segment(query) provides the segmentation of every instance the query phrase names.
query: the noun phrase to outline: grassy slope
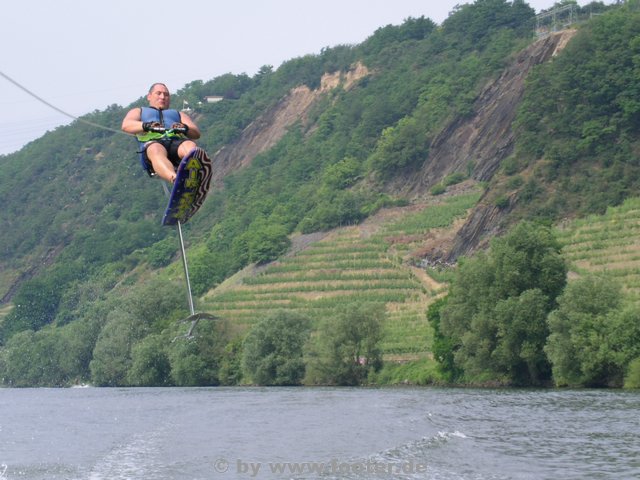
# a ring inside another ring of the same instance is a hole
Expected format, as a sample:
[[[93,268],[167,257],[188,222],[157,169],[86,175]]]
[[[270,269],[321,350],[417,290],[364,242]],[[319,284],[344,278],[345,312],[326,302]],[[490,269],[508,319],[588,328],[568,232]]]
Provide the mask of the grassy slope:
[[[381,382],[395,383],[405,381],[424,383],[437,376],[430,356],[432,333],[426,317],[426,310],[431,301],[447,291],[447,283],[441,283],[423,269],[412,265],[413,255],[434,244],[445,242],[452,237],[469,209],[479,199],[479,191],[468,187],[447,196],[430,198],[424,202],[405,207],[384,210],[360,225],[343,227],[324,234],[279,261],[263,267],[252,266],[205,295],[200,301],[202,309],[229,319],[243,332],[268,311],[279,309],[293,309],[317,319],[332,315],[332,311],[347,301],[357,300],[385,302],[388,314],[382,346],[386,360],[392,362],[382,373]],[[640,301],[640,241],[636,238],[640,227],[640,198],[629,200],[619,207],[610,209],[606,214],[569,222],[557,229],[559,238],[564,245],[563,252],[571,267],[571,277],[592,271],[618,279],[629,293]]]
[[[565,257],[570,263],[570,268],[573,276],[588,273],[599,273],[609,278],[618,280],[624,288],[636,301],[640,301],[640,239],[638,235],[640,231],[640,198],[632,198],[624,202],[621,206],[608,209],[604,215],[595,215],[582,219],[573,221],[558,229],[558,235],[564,246],[563,251]]]
[[[432,333],[426,318],[426,309],[429,303],[441,293],[443,286],[411,264],[412,253],[422,248],[441,234],[451,235],[456,220],[464,216],[479,198],[480,192],[472,186],[458,195],[434,197],[423,203],[383,211],[362,224],[337,229],[293,254],[262,268],[249,267],[244,273],[206,294],[201,300],[201,308],[230,320],[241,329],[246,329],[269,310],[286,309],[302,312],[315,319],[330,317],[335,309],[349,301],[384,302],[388,313],[382,347],[387,360],[410,360],[429,356]]]

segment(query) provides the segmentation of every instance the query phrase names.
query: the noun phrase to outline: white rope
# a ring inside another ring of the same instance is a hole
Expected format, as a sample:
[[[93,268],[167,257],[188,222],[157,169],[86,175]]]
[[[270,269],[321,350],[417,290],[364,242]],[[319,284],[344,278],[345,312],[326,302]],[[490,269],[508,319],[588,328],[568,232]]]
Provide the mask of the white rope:
[[[0,71],[0,76],[4,77],[8,81],[40,102],[63,115],[80,122],[94,127],[115,133],[122,134],[129,136],[132,135],[123,131],[104,126],[75,116],[66,112],[42,98],[22,85],[21,84],[4,73]]]

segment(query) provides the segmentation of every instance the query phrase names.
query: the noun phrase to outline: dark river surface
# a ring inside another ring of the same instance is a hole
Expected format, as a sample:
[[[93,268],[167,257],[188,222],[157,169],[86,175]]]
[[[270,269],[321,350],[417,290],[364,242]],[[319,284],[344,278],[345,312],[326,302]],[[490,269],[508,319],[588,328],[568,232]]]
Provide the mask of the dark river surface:
[[[176,479],[403,479],[640,479],[640,392],[597,390],[493,390],[416,388],[134,388],[0,389],[0,480],[117,479],[171,480]]]

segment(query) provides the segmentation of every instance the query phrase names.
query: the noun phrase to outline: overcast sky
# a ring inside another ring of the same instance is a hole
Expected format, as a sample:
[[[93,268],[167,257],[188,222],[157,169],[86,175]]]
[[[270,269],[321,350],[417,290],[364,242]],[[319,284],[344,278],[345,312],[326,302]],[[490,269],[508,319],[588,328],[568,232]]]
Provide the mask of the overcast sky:
[[[313,2],[294,0],[189,0],[106,0],[99,2],[88,0],[20,0],[3,2],[0,36],[3,53],[0,62],[0,71],[58,108],[74,116],[79,116],[114,104],[127,105],[146,93],[150,84],[157,81],[165,82],[173,92],[194,80],[206,81],[228,72],[253,76],[263,64],[277,67],[287,60],[307,54],[318,54],[323,47],[361,43],[378,28],[389,24],[400,25],[406,18],[425,16],[440,24],[457,4],[472,3],[462,0],[328,0]],[[13,152],[57,126],[69,123],[71,119],[42,104],[0,76],[0,154]],[[555,0],[529,0],[529,4],[538,12],[553,5]]]

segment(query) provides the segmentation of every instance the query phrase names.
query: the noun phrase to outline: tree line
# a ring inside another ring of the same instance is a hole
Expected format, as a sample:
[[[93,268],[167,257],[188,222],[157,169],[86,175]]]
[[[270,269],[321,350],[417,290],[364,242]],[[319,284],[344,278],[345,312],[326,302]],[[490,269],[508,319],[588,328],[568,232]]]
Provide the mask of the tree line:
[[[435,331],[433,352],[444,380],[448,382],[491,385],[613,387],[627,386],[636,388],[640,386],[640,306],[626,299],[621,287],[610,279],[589,274],[567,283],[567,266],[560,253],[560,246],[549,227],[523,221],[503,237],[493,241],[489,250],[461,262],[448,295],[430,306],[428,315]]]

